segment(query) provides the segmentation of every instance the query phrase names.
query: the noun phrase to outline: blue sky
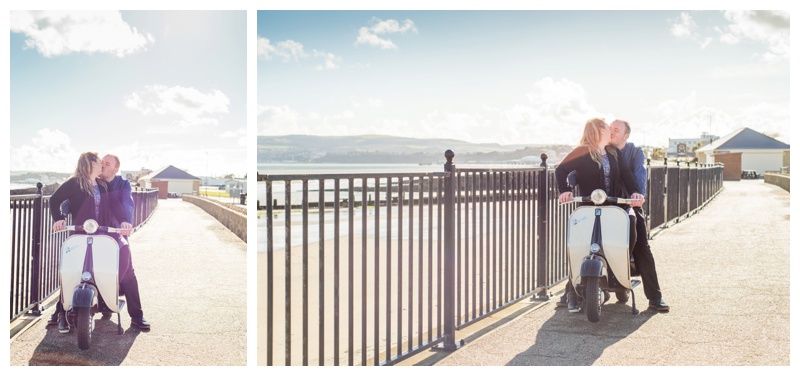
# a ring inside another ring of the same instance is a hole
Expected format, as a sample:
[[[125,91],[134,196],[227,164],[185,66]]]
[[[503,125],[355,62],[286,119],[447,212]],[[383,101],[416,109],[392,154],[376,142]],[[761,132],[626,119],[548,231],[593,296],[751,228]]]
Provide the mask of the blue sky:
[[[543,11],[351,11],[258,11],[258,135],[312,134],[326,135],[384,134],[425,138],[454,138],[474,142],[493,142],[503,144],[576,144],[586,120],[595,116],[627,119],[633,127],[631,142],[666,147],[669,138],[699,138],[701,131],[722,136],[746,126],[790,143],[789,72],[789,12],[711,11]]]
[[[12,11],[10,15],[10,170],[23,170],[73,172],[79,153],[86,151],[117,154],[122,162],[122,170],[137,170],[143,167],[155,170],[171,164],[198,176],[246,173],[247,124],[246,119],[246,11],[184,11],[162,11],[40,12]]]

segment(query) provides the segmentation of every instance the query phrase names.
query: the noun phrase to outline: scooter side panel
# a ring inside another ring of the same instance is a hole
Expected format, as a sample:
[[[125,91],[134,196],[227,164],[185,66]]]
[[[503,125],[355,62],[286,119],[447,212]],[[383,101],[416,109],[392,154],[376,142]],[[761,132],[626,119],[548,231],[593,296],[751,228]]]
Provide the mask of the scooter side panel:
[[[116,312],[119,310],[117,301],[118,295],[119,248],[117,241],[112,237],[104,235],[98,235],[94,237],[93,255],[94,271],[94,277],[100,294],[111,311]]]
[[[630,288],[629,277],[629,256],[628,252],[629,230],[628,214],[621,208],[614,206],[582,206],[575,209],[569,218],[567,229],[567,247],[570,270],[570,275],[573,285],[580,284],[579,272],[583,258],[589,255],[589,248],[594,227],[596,209],[601,209],[601,223],[603,247],[609,265],[623,286]]]

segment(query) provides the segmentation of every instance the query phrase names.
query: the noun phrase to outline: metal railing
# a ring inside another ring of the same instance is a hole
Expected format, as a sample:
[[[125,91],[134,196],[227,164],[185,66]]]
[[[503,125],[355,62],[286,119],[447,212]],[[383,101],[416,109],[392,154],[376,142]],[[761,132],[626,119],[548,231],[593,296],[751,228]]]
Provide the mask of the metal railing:
[[[455,154],[448,150],[444,172],[418,173],[258,175],[259,182],[266,184],[266,284],[258,287],[266,299],[266,338],[266,365],[391,365],[431,346],[448,351],[458,348],[455,332],[523,298],[549,298],[548,289],[567,278],[566,221],[575,205],[559,205],[554,170],[545,167],[494,169],[457,169],[452,161]],[[721,166],[648,166],[648,199],[645,211],[653,223],[652,228],[667,226],[698,209],[723,187]]]
[[[42,183],[38,183],[36,194],[10,196],[11,236],[11,253],[10,317],[12,322],[24,314],[41,315],[41,304],[60,289],[58,273],[60,246],[67,237],[67,232],[53,234],[52,229],[53,222],[50,215],[49,196],[42,196]],[[134,202],[134,228],[137,229],[145,223],[156,208],[158,190],[134,190],[132,194]],[[67,219],[67,225],[71,224],[71,214]]]

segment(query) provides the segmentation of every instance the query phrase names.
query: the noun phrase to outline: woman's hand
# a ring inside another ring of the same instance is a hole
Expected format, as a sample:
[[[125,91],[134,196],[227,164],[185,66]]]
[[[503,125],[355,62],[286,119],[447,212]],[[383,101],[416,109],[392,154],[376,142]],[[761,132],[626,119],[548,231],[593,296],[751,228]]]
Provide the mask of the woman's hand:
[[[572,201],[573,197],[573,193],[568,191],[568,192],[561,193],[558,200],[559,200],[560,203],[566,203]]]
[[[631,199],[636,200],[635,202],[631,204],[632,206],[636,207],[640,207],[644,204],[645,200],[645,196],[639,193],[635,193],[631,195]]]
[[[61,231],[65,229],[65,220],[60,220],[53,223],[53,232],[56,232]]]
[[[128,236],[131,234],[133,226],[129,223],[128,222],[124,222],[120,225],[123,230],[123,231],[119,232],[123,235]]]

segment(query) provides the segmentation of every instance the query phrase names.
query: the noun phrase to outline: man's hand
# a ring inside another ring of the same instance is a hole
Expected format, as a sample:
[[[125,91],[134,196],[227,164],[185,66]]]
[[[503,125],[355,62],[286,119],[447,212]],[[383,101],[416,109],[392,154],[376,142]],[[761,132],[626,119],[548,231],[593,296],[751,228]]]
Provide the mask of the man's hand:
[[[573,197],[573,193],[568,191],[568,192],[561,193],[559,197],[559,202],[562,203],[566,203],[572,201]]]
[[[53,232],[61,231],[65,229],[65,220],[60,220],[53,223]]]
[[[133,227],[130,223],[126,222],[122,222],[124,223],[121,223],[121,228],[124,230],[120,232],[122,235],[129,236],[132,232]]]
[[[644,204],[645,200],[645,196],[639,193],[635,193],[631,195],[631,199],[636,200],[635,202],[631,204],[632,206],[636,207],[640,207]]]

